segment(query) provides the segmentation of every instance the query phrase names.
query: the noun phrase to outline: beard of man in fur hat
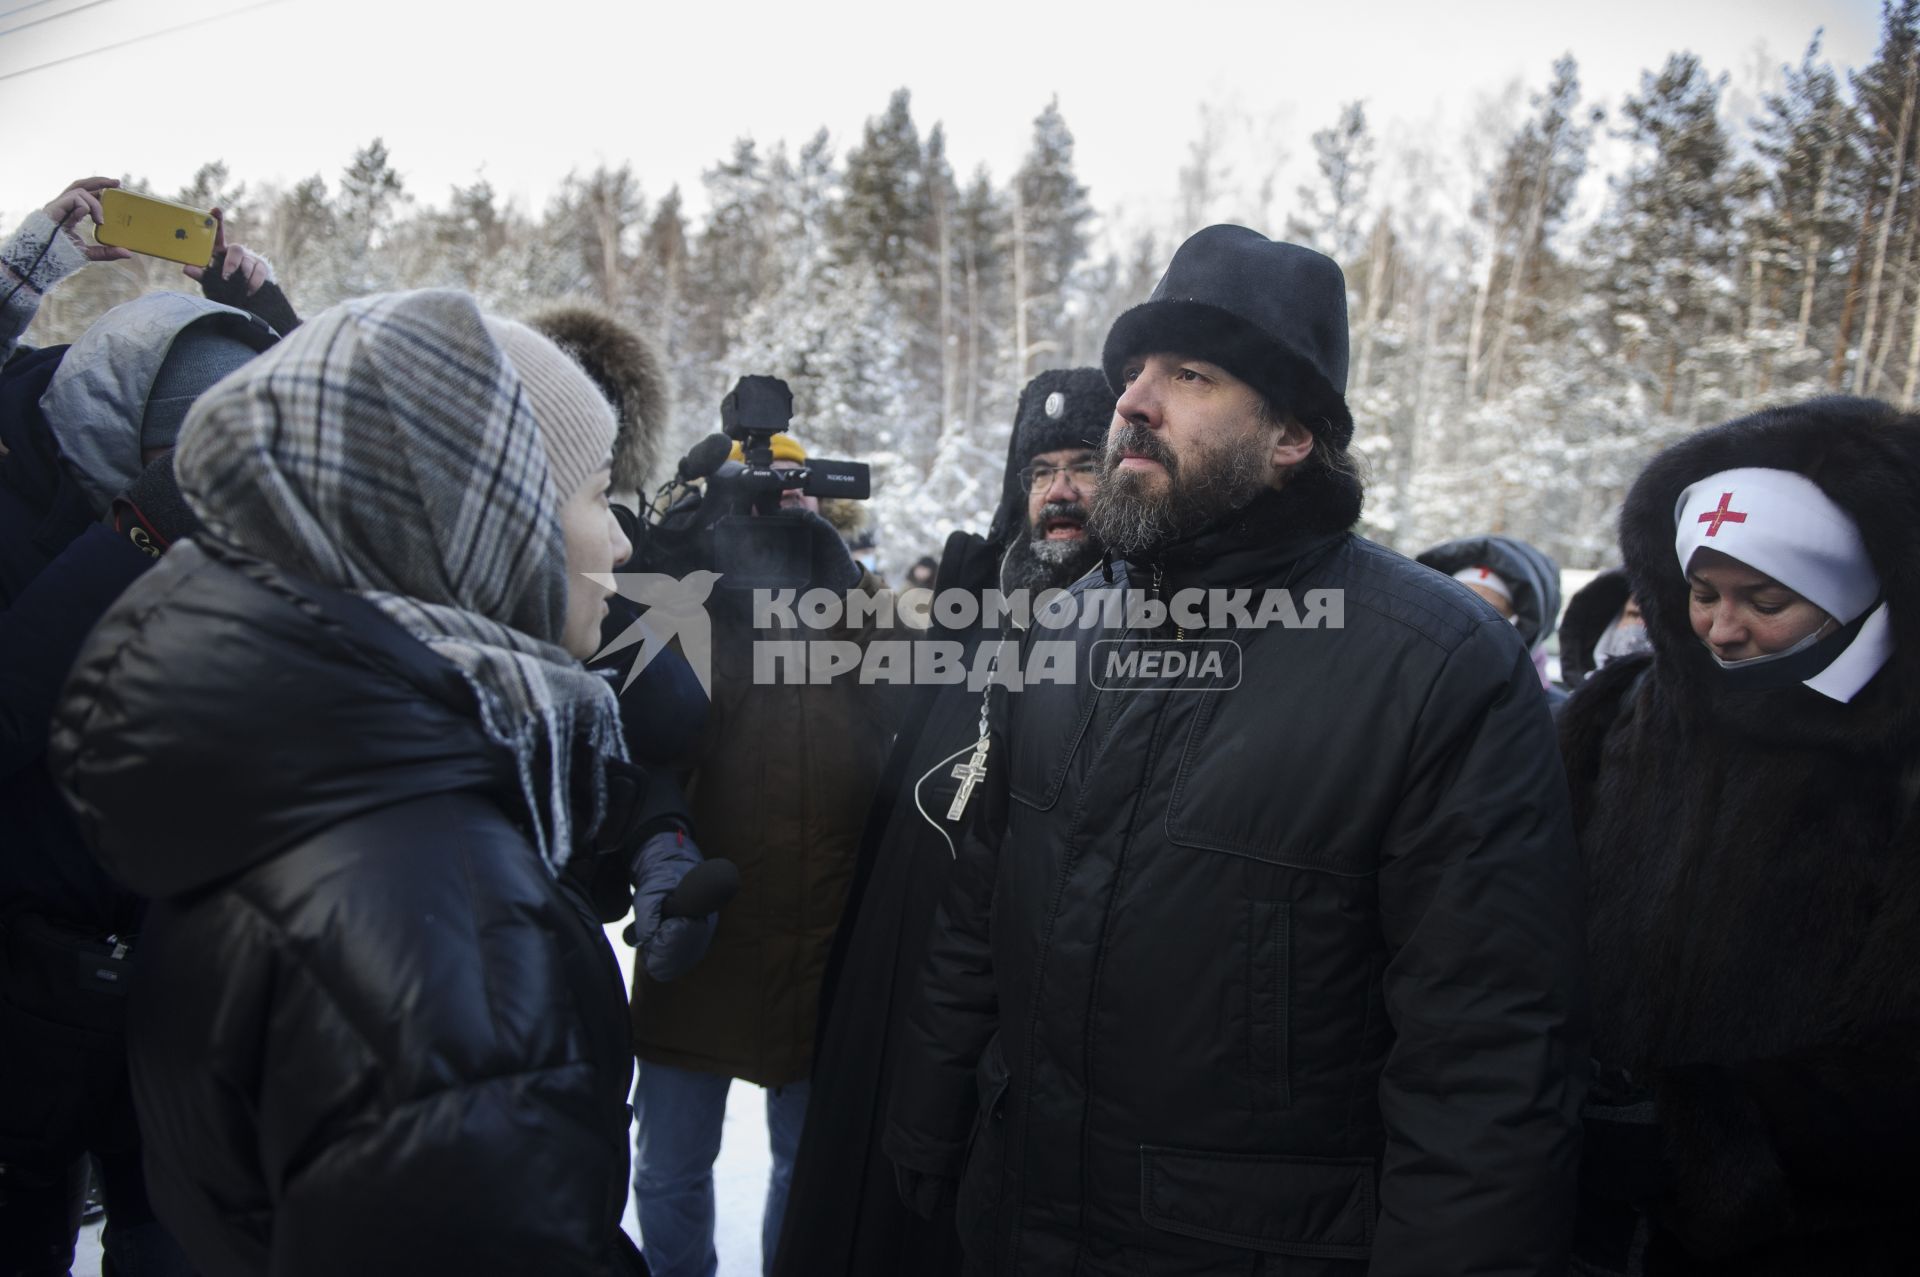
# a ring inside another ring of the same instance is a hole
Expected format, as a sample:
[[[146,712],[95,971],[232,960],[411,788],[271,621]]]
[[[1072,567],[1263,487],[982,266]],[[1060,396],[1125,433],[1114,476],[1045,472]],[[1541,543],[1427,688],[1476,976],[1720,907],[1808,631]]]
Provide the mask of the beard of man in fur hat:
[[[1013,535],[1007,546],[1004,575],[1006,585],[1012,589],[1040,590],[1069,584],[1097,564],[1101,553],[1100,544],[1087,534],[1087,501],[1093,490],[1100,460],[1093,449],[1068,447],[1037,454],[1020,475],[1027,490],[1027,522],[1022,534]]]

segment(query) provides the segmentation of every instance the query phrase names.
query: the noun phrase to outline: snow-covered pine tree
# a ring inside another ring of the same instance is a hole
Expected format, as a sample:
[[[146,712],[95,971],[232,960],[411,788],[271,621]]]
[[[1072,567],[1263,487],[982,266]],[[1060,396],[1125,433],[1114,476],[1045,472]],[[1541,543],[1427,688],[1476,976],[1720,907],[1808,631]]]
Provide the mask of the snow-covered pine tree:
[[[1776,323],[1790,333],[1787,345],[1775,362],[1782,383],[1806,383],[1823,371],[1819,335],[1832,332],[1839,322],[1864,179],[1859,120],[1834,69],[1820,58],[1820,37],[1815,35],[1798,65],[1784,68],[1782,88],[1764,97],[1761,113],[1753,122],[1755,150],[1768,170],[1768,180],[1747,221],[1765,257],[1762,269],[1763,298]]]
[[[1614,185],[1614,198],[1592,238],[1597,287],[1611,298],[1621,339],[1617,352],[1634,375],[1650,378],[1658,388],[1659,411],[1696,426],[1721,419],[1737,395],[1727,343],[1740,330],[1733,253],[1732,161],[1728,139],[1718,113],[1724,79],[1710,78],[1695,55],[1673,54],[1659,72],[1644,74],[1640,92],[1628,98],[1621,109],[1635,153]]]
[[[323,295],[327,303],[398,287],[407,276],[406,264],[387,252],[389,235],[411,198],[383,140],[378,137],[356,152],[341,178],[327,259],[323,267]]]
[[[634,294],[634,260],[646,214],[644,197],[629,164],[612,167],[602,164],[585,174],[569,173],[543,219],[539,239],[548,249],[548,291],[553,295],[591,299],[617,313],[626,309]]]
[[[1344,264],[1354,261],[1362,250],[1374,167],[1374,142],[1361,101],[1344,104],[1334,124],[1311,135],[1318,180],[1298,188],[1299,212],[1289,218],[1286,234],[1296,242],[1313,247]]]
[[[1012,183],[1011,264],[1014,290],[1015,382],[1009,389],[1014,396],[1037,369],[1061,364],[1071,342],[1065,328],[1072,303],[1071,288],[1090,241],[1093,214],[1086,187],[1079,181],[1073,166],[1074,139],[1054,97],[1035,119],[1031,146]]]

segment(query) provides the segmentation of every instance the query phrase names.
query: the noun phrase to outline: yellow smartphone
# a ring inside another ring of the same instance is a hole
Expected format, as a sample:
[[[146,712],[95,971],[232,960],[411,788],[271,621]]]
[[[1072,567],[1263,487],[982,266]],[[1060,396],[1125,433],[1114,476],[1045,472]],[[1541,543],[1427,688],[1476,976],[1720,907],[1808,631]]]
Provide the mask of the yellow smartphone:
[[[103,221],[94,234],[99,243],[192,266],[206,266],[211,258],[217,225],[211,212],[117,188],[100,191]]]

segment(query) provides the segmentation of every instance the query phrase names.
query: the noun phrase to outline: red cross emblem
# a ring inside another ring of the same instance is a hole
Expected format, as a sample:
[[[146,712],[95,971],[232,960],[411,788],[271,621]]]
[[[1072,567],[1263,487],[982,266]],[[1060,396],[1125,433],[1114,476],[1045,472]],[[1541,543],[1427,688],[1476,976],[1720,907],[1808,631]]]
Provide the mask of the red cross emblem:
[[[1724,492],[1717,509],[1700,515],[1696,522],[1711,524],[1706,533],[1708,537],[1715,536],[1724,522],[1745,523],[1748,514],[1742,512],[1734,512],[1730,510],[1731,492]]]

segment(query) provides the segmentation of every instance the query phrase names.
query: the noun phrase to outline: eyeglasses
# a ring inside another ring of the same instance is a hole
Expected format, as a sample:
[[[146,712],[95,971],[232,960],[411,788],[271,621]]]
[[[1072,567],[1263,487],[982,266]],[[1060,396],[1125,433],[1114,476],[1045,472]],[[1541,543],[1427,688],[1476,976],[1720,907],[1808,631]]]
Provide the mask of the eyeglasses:
[[[1063,467],[1044,463],[1035,463],[1024,468],[1020,473],[1030,492],[1042,492],[1050,488],[1055,478],[1064,471],[1068,476],[1070,484],[1076,489],[1083,490],[1091,487],[1100,470],[1100,461],[1090,459],[1072,463]]]

